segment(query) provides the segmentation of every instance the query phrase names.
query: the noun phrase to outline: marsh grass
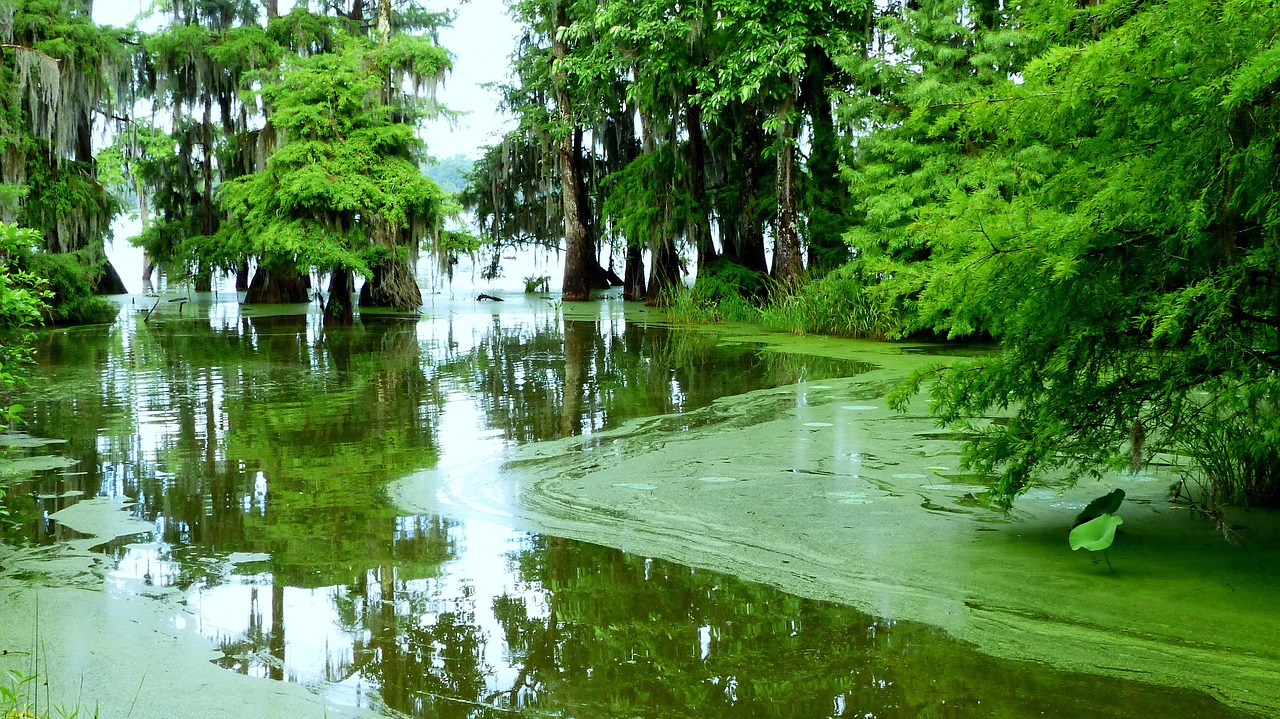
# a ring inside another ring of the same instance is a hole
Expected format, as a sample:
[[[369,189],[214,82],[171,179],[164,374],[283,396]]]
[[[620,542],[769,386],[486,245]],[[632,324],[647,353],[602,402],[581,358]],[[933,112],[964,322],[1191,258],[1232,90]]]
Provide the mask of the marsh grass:
[[[96,710],[91,713],[83,713],[81,708],[67,709],[63,707],[51,707],[47,699],[42,705],[39,701],[39,693],[42,683],[38,675],[28,675],[11,669],[7,674],[5,683],[0,684],[0,719],[77,719],[82,716],[95,718],[99,715]]]
[[[804,284],[790,292],[776,293],[760,309],[760,322],[771,329],[798,334],[821,334],[842,337],[874,339],[883,339],[894,334],[895,325],[894,316],[871,295],[861,283],[837,271],[821,279]]]
[[[842,337],[880,339],[893,336],[896,330],[895,315],[875,299],[860,282],[836,272],[790,290],[775,286],[764,292],[765,285],[750,286],[742,282],[740,276],[731,276],[727,281],[722,273],[704,284],[702,276],[692,287],[678,287],[665,298],[668,316],[674,323],[705,324],[729,321],[759,323],[773,330],[799,335],[820,334]]]

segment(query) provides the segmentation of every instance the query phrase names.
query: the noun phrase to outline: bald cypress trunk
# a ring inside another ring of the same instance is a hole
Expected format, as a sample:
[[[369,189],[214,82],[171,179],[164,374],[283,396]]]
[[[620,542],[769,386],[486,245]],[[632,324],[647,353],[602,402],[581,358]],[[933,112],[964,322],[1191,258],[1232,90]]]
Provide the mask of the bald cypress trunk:
[[[561,185],[565,231],[566,254],[561,297],[565,301],[585,301],[589,299],[592,265],[597,264],[588,232],[583,220],[584,214],[580,205],[583,197],[576,147],[582,132],[575,124],[572,108],[572,102],[567,86],[568,79],[562,70],[557,70],[554,77],[557,112],[563,124],[576,128],[558,139],[556,157]],[[561,30],[569,25],[566,10],[562,4],[557,4],[552,39],[552,54],[557,64],[565,60],[568,49]]]
[[[778,111],[780,145],[777,156],[776,190],[777,212],[775,235],[774,262],[772,276],[782,284],[795,284],[802,278],[804,271],[798,224],[796,193],[796,128],[791,115],[794,108],[794,97],[785,101]]]
[[[688,154],[688,185],[693,207],[694,216],[690,219],[689,238],[697,253],[697,265],[700,270],[716,258],[717,254],[712,240],[706,191],[705,170],[705,146],[702,123],[701,108],[697,103],[691,102],[686,106],[685,120]]]
[[[650,228],[649,246],[651,258],[650,274],[645,293],[645,303],[651,307],[666,303],[671,291],[680,281],[679,257],[672,230],[672,200],[670,192],[659,192],[660,220]],[[654,121],[641,112],[641,124],[643,151],[649,153],[657,151],[658,143],[655,134]]]
[[[337,269],[331,273],[329,288],[329,295],[324,310],[324,322],[327,327],[331,324],[349,325],[353,323],[354,309],[352,301],[353,287],[353,276],[349,270]]]

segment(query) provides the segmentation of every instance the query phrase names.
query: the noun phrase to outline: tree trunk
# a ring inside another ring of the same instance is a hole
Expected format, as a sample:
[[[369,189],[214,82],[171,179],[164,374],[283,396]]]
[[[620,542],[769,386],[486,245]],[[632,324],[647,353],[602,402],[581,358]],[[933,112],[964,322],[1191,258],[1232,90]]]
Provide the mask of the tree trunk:
[[[342,269],[336,269],[331,272],[329,287],[329,296],[324,309],[323,321],[326,327],[332,324],[349,325],[353,323],[354,309],[352,301],[353,287],[353,278],[350,270]]]
[[[649,306],[657,306],[666,304],[670,298],[670,292],[679,284],[681,275],[679,263],[679,256],[672,239],[669,236],[657,243],[652,253],[650,277],[645,298],[645,304]]]
[[[554,74],[555,93],[558,116],[566,126],[575,127],[574,131],[566,133],[557,144],[557,160],[561,183],[561,193],[565,226],[566,255],[562,287],[562,301],[585,301],[589,299],[591,264],[597,264],[586,227],[582,220],[584,215],[580,203],[582,197],[581,178],[575,153],[575,135],[580,136],[573,115],[572,104],[567,85],[567,77],[559,65],[566,59],[568,49],[561,30],[569,25],[564,4],[556,4],[552,36],[552,56],[557,69]]]
[[[259,264],[243,300],[243,304],[287,304],[309,302],[309,295],[301,274],[296,268],[285,266],[272,267],[268,265]]]
[[[241,260],[238,264],[235,273],[235,290],[238,292],[243,291],[247,291],[250,279],[250,270],[248,260]]]
[[[587,269],[589,290],[608,290],[613,284],[611,274],[600,262],[597,243],[598,229],[590,204],[587,190],[589,184],[583,159],[583,131],[580,126],[574,129],[573,157],[577,180],[579,223],[584,229],[588,256]]]
[[[626,252],[626,259],[624,271],[624,287],[623,296],[625,300],[642,301],[646,298],[646,286],[644,274],[643,255],[643,248],[637,244],[628,244]]]
[[[706,195],[705,166],[705,146],[700,107],[697,103],[691,102],[686,106],[685,121],[688,138],[687,142],[689,167],[688,180],[694,215],[690,220],[689,232],[690,240],[697,252],[697,266],[700,270],[716,258],[716,251],[712,240],[708,205]]]
[[[213,192],[213,146],[211,112],[211,104],[207,99],[204,105],[202,123],[202,148],[203,154],[201,170],[203,181],[200,210],[201,216],[201,233],[207,237],[213,235],[215,227],[212,198]],[[212,271],[205,267],[199,267],[194,279],[194,287],[196,291],[207,292],[212,290]]]
[[[95,293],[102,295],[126,294],[128,291],[123,282],[120,276],[110,262],[106,262],[102,272],[95,284]]]
[[[377,10],[376,30],[378,42],[384,45],[388,44],[391,32],[391,4],[392,0],[380,0]]]
[[[643,301],[646,293],[645,270],[643,262],[644,237],[624,236],[625,256],[622,287],[624,300]],[[624,168],[637,158],[640,149],[635,132],[635,110],[631,105],[622,104],[612,126],[616,131],[616,145],[608,155],[611,161],[616,156],[617,164],[611,166],[610,171],[618,171]]]
[[[739,207],[735,232],[737,239],[737,259],[746,267],[761,273],[768,273],[765,251],[764,236],[764,220],[761,216],[761,175],[759,159],[765,146],[763,130],[754,114],[747,110],[740,125],[742,145],[735,163],[740,169],[739,190]]]
[[[588,354],[587,350],[589,337],[596,332],[594,323],[583,321],[575,321],[565,320],[564,325],[565,376],[560,417],[560,437],[574,436],[582,434],[583,385],[586,381]]]
[[[271,598],[271,625],[268,642],[268,652],[274,660],[268,670],[270,679],[279,680],[284,680],[286,637],[285,620],[284,616],[285,610],[284,594],[285,588],[282,577],[277,573],[272,577]]]
[[[645,298],[646,305],[655,306],[668,302],[670,292],[679,282],[680,277],[679,256],[675,246],[672,230],[672,199],[669,191],[662,189],[658,194],[662,219],[649,229],[649,246],[651,258],[650,274],[646,289]],[[643,153],[656,153],[658,144],[655,129],[655,124],[647,114],[640,111]]]
[[[667,178],[652,180],[664,184],[657,193],[659,209],[662,219],[649,228],[649,260],[653,263],[649,267],[649,283],[645,290],[644,303],[651,307],[666,303],[673,288],[680,283],[680,252],[676,252],[676,239],[672,229],[672,197],[666,186]],[[641,109],[640,114],[640,129],[641,145],[645,154],[658,151],[658,139],[653,120]]]
[[[145,187],[135,178],[133,184],[138,203],[140,221],[143,232],[150,226],[150,210]],[[144,283],[150,283],[155,269],[152,258],[143,250],[143,264],[142,279]]]
[[[213,145],[211,115],[211,102],[205,101],[202,122],[203,161],[202,166],[203,190],[201,198],[201,232],[206,236],[212,235],[214,231],[213,208],[212,204],[213,184],[212,168]]]
[[[371,274],[360,291],[359,303],[360,307],[384,307],[407,311],[417,310],[422,304],[422,295],[408,258],[393,257],[382,260],[373,265]]]
[[[823,52],[815,52],[811,57],[801,102],[812,122],[810,152],[803,181],[804,190],[802,197],[806,216],[805,231],[809,273],[817,277],[839,267],[850,260],[849,246],[844,241],[844,234],[851,224],[848,218],[848,185],[839,177],[839,147],[832,104],[827,81],[833,71],[832,61]]]
[[[265,4],[267,20],[269,21],[279,17],[279,0],[266,0]]]
[[[794,98],[788,98],[779,109],[779,147],[777,157],[776,191],[777,211],[775,234],[773,276],[779,283],[793,285],[802,279],[804,270],[798,223],[796,195],[796,154],[795,139],[796,129],[791,116],[794,105]]]
[[[413,263],[404,247],[398,246],[397,231],[386,223],[375,223],[374,236],[376,245],[391,251],[392,255],[374,263],[359,296],[359,306],[364,307],[384,307],[407,311],[417,310],[422,304],[422,295],[415,276]],[[392,0],[380,0],[376,9],[375,37],[379,44],[386,45],[390,42]],[[389,101],[394,92],[387,75],[382,90],[385,99]]]

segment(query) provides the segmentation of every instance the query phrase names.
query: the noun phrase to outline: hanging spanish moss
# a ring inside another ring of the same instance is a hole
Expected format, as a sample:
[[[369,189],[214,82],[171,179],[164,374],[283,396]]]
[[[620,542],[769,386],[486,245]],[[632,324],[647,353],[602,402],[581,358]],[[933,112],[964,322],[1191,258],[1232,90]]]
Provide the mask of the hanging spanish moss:
[[[127,97],[132,75],[119,32],[94,25],[80,3],[55,0],[26,0],[0,5],[0,36],[4,50],[0,64],[0,87],[11,88],[0,97],[0,129],[4,130],[0,144],[0,182],[10,188],[0,192],[0,218],[40,230],[46,252],[75,253],[91,275],[115,276],[105,261],[104,242],[120,206],[118,199],[98,181],[92,141],[97,118],[116,119],[115,98]]]

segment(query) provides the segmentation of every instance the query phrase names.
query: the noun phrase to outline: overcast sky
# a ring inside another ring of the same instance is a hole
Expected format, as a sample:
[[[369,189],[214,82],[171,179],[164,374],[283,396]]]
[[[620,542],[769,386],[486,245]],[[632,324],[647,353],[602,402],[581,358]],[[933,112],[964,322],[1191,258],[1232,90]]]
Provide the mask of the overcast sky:
[[[470,0],[462,4],[456,0],[428,2],[429,7],[452,8],[458,13],[454,26],[441,32],[441,43],[455,55],[455,69],[439,92],[439,100],[450,109],[467,113],[454,128],[443,122],[431,122],[422,133],[431,154],[441,158],[457,154],[477,157],[481,146],[494,143],[513,122],[496,111],[497,95],[481,88],[482,84],[501,81],[506,78],[508,58],[514,47],[516,29],[507,14],[502,0]],[[94,19],[100,24],[127,25],[149,4],[150,0],[95,0]],[[292,5],[288,0],[280,2],[282,12]]]

